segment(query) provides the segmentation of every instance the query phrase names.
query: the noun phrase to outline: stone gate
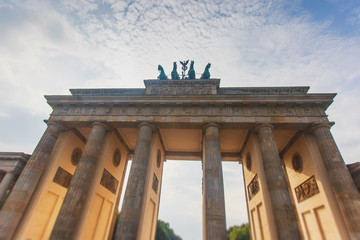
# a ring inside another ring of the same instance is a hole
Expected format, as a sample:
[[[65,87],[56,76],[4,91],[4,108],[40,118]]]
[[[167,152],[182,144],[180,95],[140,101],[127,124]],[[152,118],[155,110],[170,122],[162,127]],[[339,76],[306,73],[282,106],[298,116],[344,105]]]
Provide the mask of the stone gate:
[[[233,161],[242,163],[249,221],[252,239],[360,239],[360,195],[346,167],[330,131],[332,125],[325,112],[336,94],[324,94],[308,93],[308,87],[221,88],[219,79],[202,80],[144,80],[145,89],[70,89],[71,95],[61,96],[45,96],[53,111],[46,122],[48,126],[0,213],[0,239],[110,239],[116,227],[115,239],[154,239],[158,214],[164,160],[202,160],[203,178],[203,239],[226,239],[226,225],[222,165],[222,161]],[[132,159],[132,163],[119,220],[115,227],[115,219],[125,176],[127,162]]]

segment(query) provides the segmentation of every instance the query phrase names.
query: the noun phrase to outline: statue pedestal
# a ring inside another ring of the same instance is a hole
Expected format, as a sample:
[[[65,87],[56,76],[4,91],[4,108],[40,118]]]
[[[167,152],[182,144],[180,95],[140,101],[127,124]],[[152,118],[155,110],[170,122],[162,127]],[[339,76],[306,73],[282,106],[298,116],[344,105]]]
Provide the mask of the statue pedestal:
[[[146,94],[149,95],[216,95],[220,83],[220,79],[205,79],[207,80],[199,79],[193,80],[143,80],[146,87]]]

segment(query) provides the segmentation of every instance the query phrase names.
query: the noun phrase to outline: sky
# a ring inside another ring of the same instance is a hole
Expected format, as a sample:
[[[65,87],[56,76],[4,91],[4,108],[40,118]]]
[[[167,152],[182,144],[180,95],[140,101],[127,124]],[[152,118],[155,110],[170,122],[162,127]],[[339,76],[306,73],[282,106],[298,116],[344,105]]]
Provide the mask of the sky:
[[[360,103],[360,2],[356,0],[221,0],[177,1],[145,0],[140,1],[50,0],[0,0],[0,151],[18,151],[31,154],[46,127],[42,120],[47,119],[51,111],[43,96],[69,94],[69,88],[144,88],[143,79],[154,79],[158,76],[157,65],[161,64],[169,75],[171,71],[173,61],[194,60],[196,73],[201,73],[208,62],[212,64],[210,71],[212,78],[221,78],[220,87],[292,86],[310,86],[310,93],[339,93],[327,111],[330,121],[335,121],[332,132],[346,163],[357,162],[360,146],[360,111],[356,110]],[[201,162],[166,161],[165,165],[159,218],[170,223],[175,232],[185,239],[201,239]],[[223,163],[227,222],[228,226],[247,222],[245,199],[240,165],[236,163]],[[186,201],[186,206],[178,204]]]

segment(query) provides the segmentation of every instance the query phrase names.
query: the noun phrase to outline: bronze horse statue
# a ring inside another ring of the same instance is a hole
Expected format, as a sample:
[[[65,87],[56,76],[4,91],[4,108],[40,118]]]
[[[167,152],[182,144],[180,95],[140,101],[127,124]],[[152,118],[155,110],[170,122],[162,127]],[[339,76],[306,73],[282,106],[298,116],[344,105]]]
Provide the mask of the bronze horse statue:
[[[175,61],[173,64],[173,69],[171,73],[171,79],[174,80],[179,80],[180,78],[178,73],[177,72],[177,65]]]
[[[190,67],[188,73],[188,79],[195,79],[195,74],[194,65],[194,61],[191,61]]]
[[[212,64],[208,63],[203,73],[200,78],[201,79],[210,79],[210,75],[209,68],[212,66],[210,65]]]
[[[158,77],[159,80],[168,80],[168,78],[165,73],[163,67],[160,65],[158,65],[158,70],[160,71],[160,75]]]

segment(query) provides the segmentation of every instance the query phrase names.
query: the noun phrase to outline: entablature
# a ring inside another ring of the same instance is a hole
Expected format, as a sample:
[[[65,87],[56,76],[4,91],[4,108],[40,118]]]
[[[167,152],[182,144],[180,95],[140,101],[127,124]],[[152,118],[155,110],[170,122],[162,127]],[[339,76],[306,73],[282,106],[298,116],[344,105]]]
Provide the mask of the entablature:
[[[319,93],[321,94],[291,95],[225,95],[181,96],[98,96],[84,95],[86,96],[56,95],[49,95],[45,96],[49,105],[54,108],[57,106],[75,106],[98,105],[96,106],[105,105],[140,105],[144,104],[149,105],[202,105],[206,104],[219,105],[265,105],[296,105],[300,104],[311,105],[321,105],[325,110],[333,101],[336,94]]]
[[[49,104],[53,109],[51,117],[62,121],[77,121],[81,119],[88,122],[94,119],[105,121],[111,120],[122,122],[154,121],[178,123],[197,122],[211,121],[233,123],[240,122],[250,123],[259,122],[301,122],[328,121],[325,111],[332,102],[336,94],[328,93],[307,93],[310,87],[267,87],[219,88],[220,79],[208,79],[206,80],[144,80],[146,89],[70,89],[72,95],[62,96],[57,95],[45,96]]]

